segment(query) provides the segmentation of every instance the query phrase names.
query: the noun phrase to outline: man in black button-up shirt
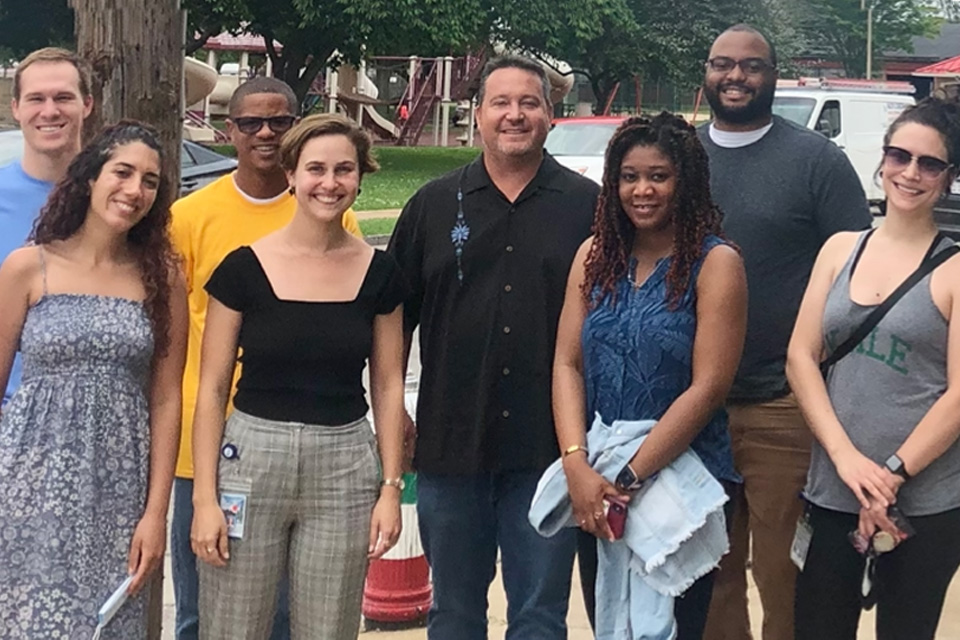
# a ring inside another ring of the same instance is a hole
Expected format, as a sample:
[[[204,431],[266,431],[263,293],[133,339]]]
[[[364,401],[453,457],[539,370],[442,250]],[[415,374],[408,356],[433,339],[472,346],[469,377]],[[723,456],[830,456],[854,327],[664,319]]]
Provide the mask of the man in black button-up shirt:
[[[541,65],[526,59],[509,56],[490,61],[482,74],[477,119],[485,153],[474,162],[427,184],[406,204],[388,248],[403,268],[413,292],[405,307],[406,328],[409,333],[419,324],[422,370],[417,417],[418,512],[425,553],[433,571],[434,602],[429,621],[430,640],[486,638],[486,599],[500,546],[509,615],[508,637],[536,640],[566,638],[565,620],[575,543],[572,529],[550,539],[540,538],[527,521],[527,511],[540,474],[559,454],[551,411],[551,375],[557,326],[569,268],[577,248],[589,235],[599,186],[560,165],[542,149],[550,123],[549,84]]]

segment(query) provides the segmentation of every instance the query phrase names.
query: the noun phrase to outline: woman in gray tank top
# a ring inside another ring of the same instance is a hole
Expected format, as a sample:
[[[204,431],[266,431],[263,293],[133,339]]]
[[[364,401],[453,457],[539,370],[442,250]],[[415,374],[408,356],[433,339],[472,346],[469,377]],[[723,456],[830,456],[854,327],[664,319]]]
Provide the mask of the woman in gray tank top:
[[[812,272],[789,347],[787,369],[789,383],[816,438],[804,494],[809,506],[799,524],[792,554],[801,571],[797,581],[796,639],[855,640],[862,606],[877,602],[877,637],[886,640],[934,639],[947,588],[960,563],[960,328],[951,329],[951,318],[960,313],[960,258],[951,257],[922,278],[897,301],[860,343],[832,365],[824,381],[819,363],[851,337],[877,307],[926,260],[954,244],[938,232],[933,216],[934,206],[957,176],[960,165],[960,106],[929,98],[900,115],[885,135],[883,160],[879,171],[886,197],[886,221],[875,231],[836,234],[824,246]],[[864,600],[863,583],[866,572],[874,585]],[[863,543],[858,551],[851,541],[857,537]]]

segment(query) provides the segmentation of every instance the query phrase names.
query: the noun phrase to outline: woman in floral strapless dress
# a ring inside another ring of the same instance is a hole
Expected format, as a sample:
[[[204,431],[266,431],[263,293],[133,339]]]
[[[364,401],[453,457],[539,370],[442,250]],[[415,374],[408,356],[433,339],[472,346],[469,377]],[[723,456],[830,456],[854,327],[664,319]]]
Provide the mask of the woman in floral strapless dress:
[[[98,609],[130,574],[134,577],[129,590],[134,596],[100,632],[100,638],[145,639],[145,602],[140,588],[162,561],[165,544],[165,521],[179,435],[180,383],[185,351],[186,300],[166,234],[172,190],[162,175],[161,147],[155,131],[138,123],[124,122],[105,128],[72,163],[37,220],[32,238],[35,244],[13,252],[0,268],[0,388],[5,384],[17,348],[25,359],[22,383],[0,415],[0,639],[92,639],[98,625]]]

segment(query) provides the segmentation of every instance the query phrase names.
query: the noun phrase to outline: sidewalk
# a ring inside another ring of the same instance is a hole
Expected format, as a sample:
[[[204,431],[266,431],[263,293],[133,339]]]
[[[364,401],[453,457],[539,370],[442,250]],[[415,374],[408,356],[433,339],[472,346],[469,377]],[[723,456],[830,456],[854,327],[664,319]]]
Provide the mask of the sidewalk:
[[[568,640],[593,640],[579,587],[579,577],[575,567],[571,594],[570,607],[567,620],[569,631]],[[945,640],[960,640],[960,577],[954,579],[947,596],[937,638]],[[494,640],[503,640],[506,628],[506,602],[499,570],[489,592],[489,639]],[[172,585],[170,577],[169,555],[165,566],[164,603],[164,619],[163,640],[173,640],[174,614]],[[360,632],[358,640],[426,640],[426,630],[421,628],[402,631],[382,632],[378,631]],[[760,631],[762,614],[757,589],[751,578],[748,592],[750,613],[754,639],[761,640]],[[875,640],[874,628],[875,610],[864,614],[857,640]]]

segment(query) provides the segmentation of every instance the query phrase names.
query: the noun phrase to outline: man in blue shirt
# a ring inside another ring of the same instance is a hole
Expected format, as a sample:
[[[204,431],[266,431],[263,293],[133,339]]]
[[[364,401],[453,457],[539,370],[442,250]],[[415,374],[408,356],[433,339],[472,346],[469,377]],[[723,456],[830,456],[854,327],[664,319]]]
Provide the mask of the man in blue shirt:
[[[65,174],[70,163],[80,150],[83,120],[92,112],[89,77],[80,59],[71,51],[50,47],[34,51],[22,60],[15,73],[13,85],[12,113],[23,131],[24,147],[22,158],[0,168],[0,262],[25,242],[39,213],[55,183]],[[18,357],[13,366],[4,395],[5,404],[19,384],[21,364]]]

